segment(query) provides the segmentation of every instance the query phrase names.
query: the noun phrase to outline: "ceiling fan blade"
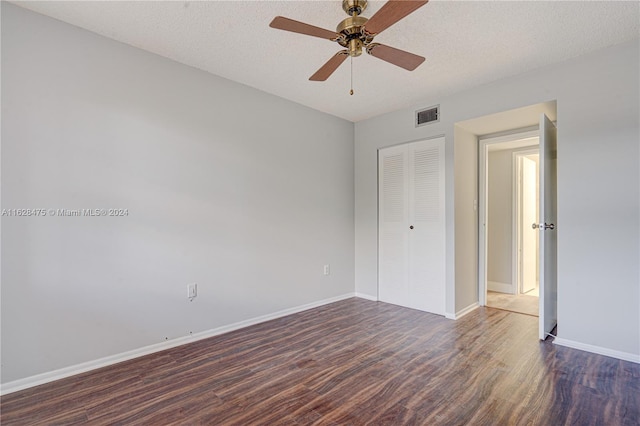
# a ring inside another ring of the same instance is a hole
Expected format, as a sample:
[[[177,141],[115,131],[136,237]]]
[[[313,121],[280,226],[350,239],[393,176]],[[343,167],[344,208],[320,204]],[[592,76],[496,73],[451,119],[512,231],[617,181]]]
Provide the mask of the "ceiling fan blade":
[[[379,9],[368,21],[365,25],[365,32],[371,35],[375,35],[380,33],[397,22],[427,3],[430,0],[390,0]]]
[[[315,81],[325,81],[345,60],[348,56],[348,50],[342,50],[337,53],[328,61],[313,75],[308,80]]]
[[[410,71],[412,71],[425,61],[425,58],[405,51],[381,44],[373,43],[367,47],[367,52],[373,56]]]
[[[287,18],[280,16],[276,16],[269,25],[270,27],[278,29],[302,34],[326,39],[330,40],[338,37],[337,33],[321,28]]]

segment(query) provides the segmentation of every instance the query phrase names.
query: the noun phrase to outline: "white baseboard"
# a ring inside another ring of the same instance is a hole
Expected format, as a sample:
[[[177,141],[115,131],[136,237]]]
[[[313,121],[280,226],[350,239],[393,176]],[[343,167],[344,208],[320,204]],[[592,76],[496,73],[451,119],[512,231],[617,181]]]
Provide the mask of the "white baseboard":
[[[367,295],[369,294],[360,293],[356,292],[355,295],[355,297],[361,298],[372,301],[379,301],[377,296]]]
[[[515,294],[513,290],[513,284],[491,281],[487,281],[487,289],[491,291],[494,291],[504,293]]]
[[[583,343],[565,339],[559,337],[554,339],[554,343],[558,345],[573,348],[597,354],[611,357],[622,360],[636,363],[640,363],[640,355],[636,354],[628,353]]]
[[[354,297],[354,293],[346,294],[290,308],[250,319],[185,336],[121,353],[48,372],[9,382],[0,385],[0,395],[5,395],[14,392],[86,372],[136,358],[222,334],[264,322],[311,309],[339,301]]]
[[[478,302],[475,302],[470,305],[455,313],[456,314],[446,313],[445,316],[446,318],[455,320],[459,319],[468,314],[479,307],[480,306]]]

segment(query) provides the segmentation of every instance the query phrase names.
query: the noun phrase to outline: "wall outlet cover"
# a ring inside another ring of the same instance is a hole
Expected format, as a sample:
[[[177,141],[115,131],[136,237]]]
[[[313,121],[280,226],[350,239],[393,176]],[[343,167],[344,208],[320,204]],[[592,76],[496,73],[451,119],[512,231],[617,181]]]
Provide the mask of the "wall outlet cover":
[[[197,285],[196,283],[192,283],[187,285],[187,293],[188,293],[187,297],[190,299],[197,297]]]

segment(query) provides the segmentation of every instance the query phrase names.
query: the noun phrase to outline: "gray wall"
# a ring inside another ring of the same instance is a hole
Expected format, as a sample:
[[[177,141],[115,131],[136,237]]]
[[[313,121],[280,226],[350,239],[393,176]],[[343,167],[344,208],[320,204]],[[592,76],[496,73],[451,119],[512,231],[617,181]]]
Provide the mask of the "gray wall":
[[[459,312],[478,301],[478,288],[477,284],[478,264],[478,210],[477,206],[478,194],[477,176],[478,172],[478,159],[477,136],[460,126],[454,126],[454,151],[455,191],[454,195],[455,209],[454,224],[455,240],[454,263],[456,284],[455,289],[455,307],[450,309],[449,313]]]
[[[2,217],[2,379],[3,383],[252,318],[354,292],[353,124],[30,12],[2,2],[2,208],[128,208],[128,217]],[[186,284],[197,281],[200,295],[191,303],[186,299]],[[323,264],[331,263],[331,275],[323,276]]]
[[[463,276],[464,262],[452,261],[459,245],[476,246],[476,236],[468,232],[467,226],[454,222],[460,208],[466,209],[469,200],[459,194],[466,193],[472,173],[459,173],[457,156],[469,157],[468,151],[477,147],[458,144],[453,129],[457,122],[557,99],[558,143],[558,333],[564,340],[640,356],[640,237],[639,78],[639,44],[636,40],[515,77],[502,80],[442,99],[425,99],[423,104],[356,123],[355,146],[356,292],[377,295],[376,247],[376,150],[382,147],[444,134],[447,146],[447,310],[451,315],[465,304],[463,298],[477,300],[477,294],[470,296],[472,285]],[[415,109],[437,104],[441,105],[441,121],[432,125],[416,128],[413,123]],[[475,268],[470,257],[467,268]]]
[[[513,192],[512,150],[489,151],[487,175],[488,180],[487,191],[487,281],[495,282],[512,286],[512,225]],[[490,282],[488,288],[495,291]]]

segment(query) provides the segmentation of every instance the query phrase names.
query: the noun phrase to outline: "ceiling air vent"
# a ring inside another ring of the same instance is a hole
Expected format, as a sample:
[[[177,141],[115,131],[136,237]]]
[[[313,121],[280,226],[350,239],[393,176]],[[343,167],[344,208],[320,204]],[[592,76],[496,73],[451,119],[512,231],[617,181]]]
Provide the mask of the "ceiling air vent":
[[[428,124],[434,122],[438,122],[440,117],[439,114],[439,105],[431,107],[422,110],[416,111],[416,127]]]

